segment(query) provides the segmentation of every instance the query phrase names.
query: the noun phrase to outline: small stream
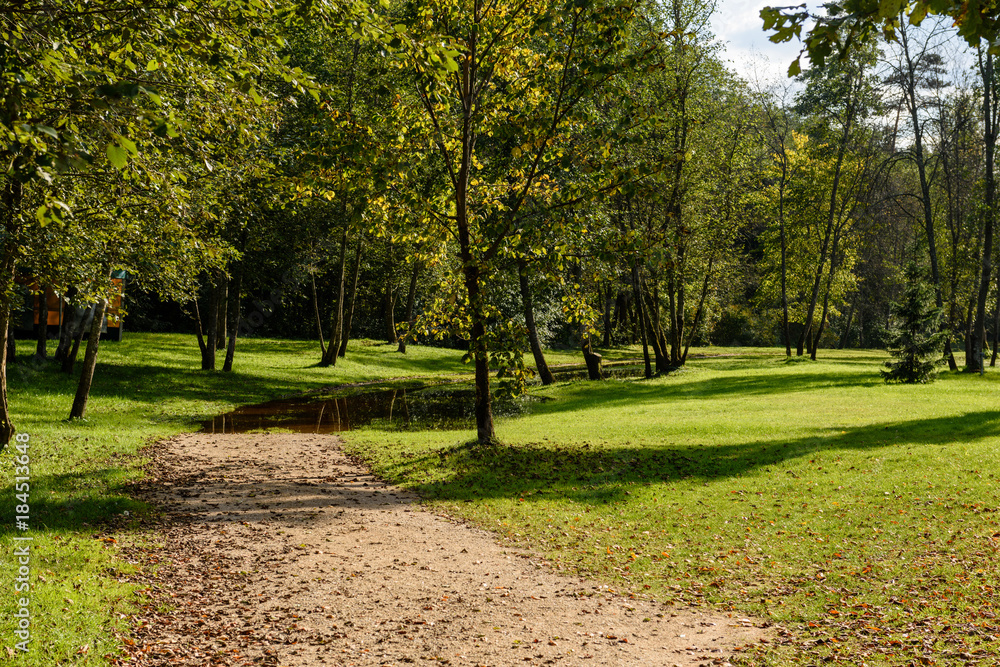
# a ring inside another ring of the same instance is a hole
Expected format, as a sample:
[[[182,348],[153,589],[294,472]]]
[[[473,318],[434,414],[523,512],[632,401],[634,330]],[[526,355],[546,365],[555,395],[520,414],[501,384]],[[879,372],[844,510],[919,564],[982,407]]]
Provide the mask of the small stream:
[[[453,383],[413,389],[380,389],[339,397],[322,397],[308,396],[274,400],[259,404],[241,407],[203,422],[201,433],[238,433],[261,432],[273,429],[303,433],[331,434],[368,426],[392,430],[462,430],[474,427],[475,388],[467,383]],[[529,414],[534,406],[547,399],[528,394],[512,399],[493,398],[493,417],[510,418]],[[642,377],[643,365],[626,364],[605,367],[606,379],[623,379]],[[587,379],[586,368],[552,369],[557,382]]]

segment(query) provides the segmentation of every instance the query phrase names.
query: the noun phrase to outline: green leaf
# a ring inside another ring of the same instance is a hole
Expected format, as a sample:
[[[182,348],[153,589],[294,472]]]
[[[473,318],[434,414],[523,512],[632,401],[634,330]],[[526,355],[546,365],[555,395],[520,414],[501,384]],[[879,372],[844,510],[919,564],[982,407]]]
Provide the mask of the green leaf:
[[[108,159],[113,166],[118,169],[122,169],[126,166],[128,158],[128,152],[123,148],[114,144],[109,144],[106,151]]]
[[[136,144],[130,140],[124,137],[119,136],[117,139],[118,143],[121,147],[125,149],[134,156],[138,156],[138,152]]]

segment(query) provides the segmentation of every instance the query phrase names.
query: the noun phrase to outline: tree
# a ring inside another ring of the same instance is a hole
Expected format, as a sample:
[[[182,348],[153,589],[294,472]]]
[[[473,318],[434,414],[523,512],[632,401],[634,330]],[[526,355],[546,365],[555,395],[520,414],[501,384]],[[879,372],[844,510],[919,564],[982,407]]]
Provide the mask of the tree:
[[[934,288],[927,283],[925,273],[915,260],[911,260],[905,270],[905,287],[901,300],[893,306],[892,313],[894,321],[891,331],[889,350],[896,361],[885,362],[886,370],[880,372],[887,383],[926,383],[933,379],[936,367],[944,361],[940,356],[940,347],[948,333],[938,330],[943,310],[935,304]]]
[[[611,137],[593,134],[579,144],[575,127],[587,121],[588,103],[611,88],[621,74],[641,68],[655,45],[637,35],[633,18],[642,5],[634,0],[606,0],[536,3],[467,1],[448,4],[416,2],[409,4],[399,23],[409,41],[398,38],[410,71],[415,75],[421,108],[437,154],[447,174],[447,192],[442,209],[433,210],[433,219],[443,235],[455,239],[466,312],[467,334],[475,367],[477,441],[484,445],[495,441],[491,401],[488,297],[491,273],[498,256],[516,249],[523,226],[540,223],[544,211],[580,200],[582,193],[555,191],[553,175],[588,162],[588,156],[605,152]],[[454,61],[444,60],[436,67],[427,67],[426,44],[448,44]]]
[[[803,343],[807,343],[811,358],[815,360],[819,329],[823,323],[822,317],[818,325],[814,321],[826,263],[831,262],[831,275],[835,268],[833,261],[838,228],[853,207],[846,203],[851,198],[840,191],[846,174],[846,162],[863,129],[862,122],[879,107],[878,93],[869,70],[874,62],[874,47],[870,44],[851,53],[849,58],[819,66],[815,65],[802,75],[807,87],[798,99],[801,112],[814,114],[819,124],[818,134],[833,145],[831,180],[828,192],[824,193],[828,201],[823,214],[820,251],[807,308],[804,326],[797,348],[797,353],[802,355]]]

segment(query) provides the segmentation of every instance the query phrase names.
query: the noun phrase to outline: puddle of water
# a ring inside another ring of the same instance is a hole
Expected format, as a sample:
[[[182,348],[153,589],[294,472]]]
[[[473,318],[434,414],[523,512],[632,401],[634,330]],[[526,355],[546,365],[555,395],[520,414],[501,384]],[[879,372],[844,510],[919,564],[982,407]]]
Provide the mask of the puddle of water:
[[[207,433],[241,433],[278,429],[302,433],[330,434],[375,425],[384,428],[404,430],[459,430],[474,427],[474,388],[449,386],[417,389],[383,390],[336,398],[296,398],[276,400],[256,405],[245,406],[203,422],[201,431]],[[494,400],[494,417],[515,417],[529,412],[533,403],[542,401],[539,397],[524,396],[510,400]]]

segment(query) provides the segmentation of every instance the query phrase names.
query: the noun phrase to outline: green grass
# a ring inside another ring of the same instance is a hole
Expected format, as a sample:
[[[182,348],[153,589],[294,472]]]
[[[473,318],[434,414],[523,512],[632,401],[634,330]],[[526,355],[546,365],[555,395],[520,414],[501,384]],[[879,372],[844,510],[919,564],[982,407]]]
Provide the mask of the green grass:
[[[999,413],[996,409],[1000,372],[980,377],[951,374],[925,386],[885,386],[878,377],[881,353],[823,351],[820,362],[788,362],[775,350],[707,349],[676,374],[652,380],[565,383],[532,390],[552,400],[536,403],[530,416],[497,423],[503,446],[487,450],[468,447],[471,431],[421,432],[358,431],[347,435],[348,446],[382,474],[420,492],[435,508],[471,520],[520,545],[540,550],[557,569],[586,572],[619,589],[678,604],[697,604],[763,618],[783,629],[769,645],[741,652],[746,665],[816,664],[826,660],[882,665],[989,663],[1000,650],[995,593],[1000,590]],[[140,475],[142,445],[197,426],[198,421],[241,404],[344,383],[452,375],[469,370],[456,351],[411,346],[405,358],[389,346],[359,342],[334,370],[317,368],[315,344],[295,341],[245,340],[233,374],[201,372],[195,342],[187,336],[133,334],[120,344],[104,344],[86,423],[65,423],[76,381],[26,360],[10,367],[11,404],[21,431],[30,434],[31,478],[33,652],[16,662],[23,665],[100,665],[117,650],[109,626],[126,623],[136,591],[117,579],[132,566],[115,559],[116,544],[101,540],[111,528],[130,524],[140,540],[146,508],[129,497],[129,487]],[[0,538],[6,583],[13,568],[13,453],[0,453]],[[7,584],[0,598],[0,646],[13,646],[13,597]],[[580,363],[579,351],[550,353],[551,364]],[[607,352],[608,360],[637,358],[635,347]],[[18,350],[25,359],[31,350],[26,342]]]
[[[483,451],[463,445],[472,433],[356,432],[347,437],[350,449],[367,458],[377,472],[417,490],[438,509],[468,519],[521,545],[543,551],[556,568],[590,573],[629,591],[680,604],[701,604],[763,618],[785,629],[770,646],[744,651],[746,663],[783,665],[841,659],[855,665],[962,664],[1000,654],[996,591],[1000,590],[1000,488],[1000,414],[997,410],[1000,372],[981,377],[950,374],[929,385],[885,386],[877,374],[883,355],[867,352],[823,352],[818,363],[787,363],[779,351],[743,350],[741,355],[692,360],[682,372],[656,380],[563,383],[537,392],[553,399],[538,405],[531,416],[498,425],[504,447]]]
[[[66,423],[77,383],[48,364],[39,365],[32,361],[33,342],[19,342],[19,362],[9,367],[10,403],[18,430],[29,435],[30,478],[31,578],[32,651],[17,658],[16,665],[106,665],[104,656],[117,650],[109,628],[124,621],[136,593],[117,578],[130,567],[114,558],[115,545],[101,540],[109,526],[120,526],[141,519],[149,510],[129,497],[128,487],[141,475],[139,449],[148,442],[199,427],[199,421],[242,404],[259,402],[276,396],[343,384],[413,376],[444,376],[468,371],[457,351],[411,346],[404,358],[393,347],[365,341],[352,342],[349,356],[331,370],[314,366],[318,356],[314,342],[250,339],[241,341],[233,373],[205,373],[200,369],[200,357],[193,336],[130,334],[120,343],[103,343],[85,422]],[[0,453],[0,544],[3,591],[0,595],[0,659],[6,660],[15,642],[11,615],[15,610],[13,537],[22,534],[14,528],[14,447]]]

